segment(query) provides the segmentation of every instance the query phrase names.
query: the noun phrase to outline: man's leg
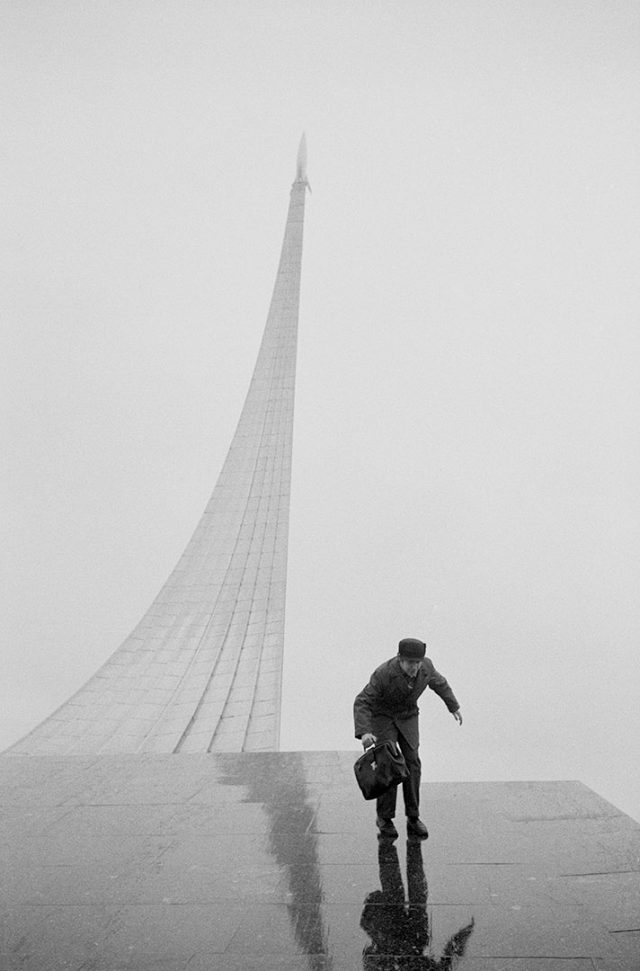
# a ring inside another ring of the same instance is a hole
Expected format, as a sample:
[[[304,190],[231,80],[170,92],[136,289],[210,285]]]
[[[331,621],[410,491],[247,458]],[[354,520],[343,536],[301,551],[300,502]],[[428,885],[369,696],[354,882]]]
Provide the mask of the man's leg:
[[[392,820],[395,816],[397,793],[397,786],[394,785],[381,795],[377,797],[376,806],[378,818],[385,820]]]
[[[396,837],[398,834],[392,821],[395,816],[397,793],[397,786],[393,786],[378,797],[376,802],[377,822],[381,835],[385,836]],[[384,726],[374,726],[374,733],[377,739],[377,743],[388,740],[398,741],[398,733],[392,722],[388,721]]]
[[[397,740],[407,765],[409,776],[402,784],[406,816],[411,819],[419,818],[420,783],[421,779],[421,763],[418,752],[418,745],[411,743],[400,733]]]
[[[419,818],[419,808],[421,769],[421,763],[418,753],[419,737],[417,731],[408,733],[409,737],[399,733],[399,744],[409,770],[409,777],[403,784],[403,791],[407,821],[407,834],[422,839],[428,838],[428,829]]]

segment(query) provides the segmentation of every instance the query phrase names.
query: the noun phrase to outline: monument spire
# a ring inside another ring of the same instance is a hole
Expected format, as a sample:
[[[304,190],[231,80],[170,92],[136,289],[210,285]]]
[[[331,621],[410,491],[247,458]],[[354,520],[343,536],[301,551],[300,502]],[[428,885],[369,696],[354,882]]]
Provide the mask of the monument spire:
[[[224,465],[207,506],[181,558],[142,620],[100,670],[65,704],[8,751],[15,754],[156,753],[278,750],[279,739],[296,354],[306,178],[306,140],[303,134],[298,155],[296,178],[292,186],[283,243],[269,312],[249,389]]]
[[[297,161],[297,166],[296,181],[303,182],[309,187],[307,176],[307,153],[306,134],[303,132],[301,139],[298,152]]]

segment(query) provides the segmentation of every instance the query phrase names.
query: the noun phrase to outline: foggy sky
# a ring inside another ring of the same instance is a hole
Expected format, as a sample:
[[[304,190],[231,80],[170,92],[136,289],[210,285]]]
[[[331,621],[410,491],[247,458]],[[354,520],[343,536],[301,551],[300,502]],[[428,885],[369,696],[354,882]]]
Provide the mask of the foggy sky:
[[[635,2],[545,2],[118,2],[88,3],[5,3],[0,10],[0,74],[6,138],[0,169],[8,200],[2,237],[2,426],[5,460],[2,487],[3,591],[0,627],[3,661],[0,747],[10,745],[69,697],[121,643],[149,605],[183,549],[216,481],[248,386],[273,286],[300,134],[307,132],[309,179],[302,278],[284,683],[282,748],[355,749],[351,715],[352,698],[404,635],[420,637],[458,695],[465,720],[460,729],[434,694],[422,701],[425,779],[580,779],[629,813],[640,818],[638,668],[638,207],[639,11]]]

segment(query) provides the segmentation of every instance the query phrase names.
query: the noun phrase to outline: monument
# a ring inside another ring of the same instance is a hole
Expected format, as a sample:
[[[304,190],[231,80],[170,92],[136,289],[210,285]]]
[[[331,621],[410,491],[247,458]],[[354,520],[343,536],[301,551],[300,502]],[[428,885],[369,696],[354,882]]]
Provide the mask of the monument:
[[[356,752],[278,752],[278,742],[297,319],[306,177],[303,141],[291,197],[280,264],[260,352],[238,427],[213,495],[179,563],[140,624],[97,674],[53,715],[0,758],[0,971],[383,971],[638,971],[640,944],[640,825],[578,782],[551,781],[423,783],[421,799],[430,833],[428,842],[377,840],[371,805],[363,801],[352,776]]]
[[[104,666],[70,699],[10,750],[15,754],[157,753],[278,750],[279,740],[296,354],[305,197],[308,186],[306,171],[306,139],[302,135],[275,285],[254,372],[233,440],[211,498],[181,558],[142,620]]]

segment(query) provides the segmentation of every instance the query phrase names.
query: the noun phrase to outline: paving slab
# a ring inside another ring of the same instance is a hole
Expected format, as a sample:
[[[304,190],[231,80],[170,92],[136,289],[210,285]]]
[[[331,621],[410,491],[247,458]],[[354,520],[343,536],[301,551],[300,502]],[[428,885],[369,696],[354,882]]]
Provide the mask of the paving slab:
[[[374,804],[363,801],[352,774],[356,752],[75,756],[0,756],[0,971],[295,971],[390,971],[640,971],[640,826],[579,782],[424,783],[421,796],[429,840],[407,839],[404,821],[398,819],[399,839],[391,841],[377,839]]]

